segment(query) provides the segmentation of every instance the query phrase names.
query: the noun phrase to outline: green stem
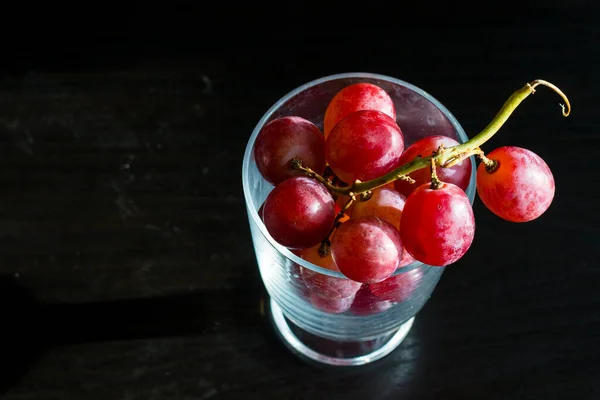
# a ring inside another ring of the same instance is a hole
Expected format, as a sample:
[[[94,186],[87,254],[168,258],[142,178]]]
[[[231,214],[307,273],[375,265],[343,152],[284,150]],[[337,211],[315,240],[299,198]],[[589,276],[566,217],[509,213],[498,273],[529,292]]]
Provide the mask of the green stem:
[[[322,242],[318,250],[318,254],[322,257],[327,257],[330,253],[330,248],[331,244],[330,240],[331,236],[335,230],[341,225],[340,221],[343,216],[348,209],[355,200],[353,197],[350,197],[338,213],[335,218],[334,223],[331,229],[325,238]]]
[[[292,167],[302,171],[307,175],[315,178],[326,185],[330,190],[338,194],[355,195],[378,188],[398,179],[406,179],[408,173],[430,166],[433,162],[436,166],[445,167],[456,164],[458,161],[474,154],[478,154],[479,147],[486,142],[499,130],[522,101],[535,91],[535,87],[542,85],[550,88],[562,97],[565,102],[567,109],[561,104],[563,116],[569,116],[571,109],[569,101],[565,94],[553,84],[543,80],[535,80],[514,92],[508,99],[493,119],[482,131],[466,142],[452,147],[445,148],[430,157],[418,157],[407,163],[384,175],[369,181],[360,182],[358,181],[348,186],[342,187],[334,185],[310,169],[303,166],[300,160],[292,160]]]
[[[436,170],[435,160],[432,158],[430,159],[431,177],[431,186],[430,184],[431,189],[438,189],[441,187],[442,183],[439,179],[437,175]]]
[[[489,159],[482,153],[477,155],[481,161],[484,165],[487,172],[491,173],[495,171],[498,167],[499,165],[498,161]]]

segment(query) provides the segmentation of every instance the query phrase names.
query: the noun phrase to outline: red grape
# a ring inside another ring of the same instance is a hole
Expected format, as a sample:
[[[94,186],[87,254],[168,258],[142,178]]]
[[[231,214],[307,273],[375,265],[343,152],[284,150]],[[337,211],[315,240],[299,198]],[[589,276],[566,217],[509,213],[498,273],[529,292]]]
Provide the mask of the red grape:
[[[400,166],[412,160],[418,156],[426,157],[431,156],[433,151],[437,150],[439,146],[448,147],[459,145],[459,142],[449,137],[437,135],[438,136],[428,136],[417,141],[407,148],[400,158]],[[452,183],[460,187],[461,189],[466,190],[468,186],[472,167],[470,157],[449,168],[437,168],[437,177],[443,182]],[[395,186],[396,190],[405,196],[409,196],[411,192],[422,184],[430,182],[430,170],[426,167],[407,174],[416,181],[412,184],[403,180],[395,180]]]
[[[378,298],[397,303],[407,300],[415,291],[419,286],[423,277],[423,273],[421,267],[418,267],[397,275],[392,276],[381,282],[369,285],[369,290]]]
[[[536,154],[526,149],[512,146],[506,146],[495,149],[486,156],[498,162],[498,168],[491,173],[486,170],[483,162],[479,166],[477,172],[477,190],[480,198],[486,207],[499,217],[512,222],[526,222],[537,218],[548,209],[553,200],[555,192],[555,184],[553,176],[547,164]]]
[[[303,173],[290,168],[290,161],[294,158],[299,158],[305,167],[309,167],[320,175],[325,169],[324,137],[318,127],[308,120],[295,116],[286,116],[272,121],[265,125],[257,136],[254,147],[254,154],[257,167],[262,176],[271,183],[275,185],[292,176],[297,176]]]
[[[365,283],[372,283],[381,281],[387,278],[397,269],[402,257],[403,250],[401,238],[397,229],[390,223],[380,218],[373,216],[368,216],[357,218],[352,218],[337,228],[331,241],[331,254],[336,265],[345,276],[355,281]]]
[[[393,189],[386,187],[382,187],[374,190],[372,196],[368,201],[353,202],[351,214],[352,218],[357,218],[365,216],[376,216],[390,223],[399,230],[402,212],[406,198]],[[404,251],[399,267],[407,265],[413,262],[414,258],[408,252]]]
[[[408,196],[403,212],[400,228],[400,232],[404,248],[417,260],[432,266],[445,266],[457,261],[466,253],[473,241],[475,230],[474,214],[468,198],[463,190],[451,183],[442,183],[441,187],[434,189],[430,188],[430,184],[422,184]]]
[[[345,298],[355,294],[363,284],[353,281],[349,279],[333,277],[305,268],[301,268],[301,275],[305,284],[314,294],[319,296],[333,299],[340,298]],[[318,245],[301,251],[301,258],[311,263],[332,271],[339,271],[332,258],[331,254],[325,257],[321,257],[318,252],[320,245]]]
[[[333,129],[327,139],[325,145],[326,159],[334,173],[344,182],[351,184],[357,179],[365,181],[381,176],[399,166],[399,160],[404,148],[404,139],[400,129],[393,119],[381,112],[372,110],[365,110],[352,113],[342,119]]]
[[[395,108],[392,100],[385,90],[373,84],[367,83],[357,83],[348,86],[338,92],[329,103],[324,116],[324,134],[326,139],[335,125],[342,119],[353,112],[361,110],[375,110],[383,112],[395,120],[396,116]]]
[[[406,198],[393,189],[383,187],[373,190],[371,198],[366,201],[358,201],[353,203],[352,212],[352,217],[357,218],[371,215],[379,217],[389,222],[398,229],[400,225],[400,221]]]
[[[280,244],[289,248],[296,249],[311,247],[321,242],[328,234],[334,223],[334,200],[324,185],[311,178],[300,176],[289,178],[280,183],[270,192],[265,201],[263,215],[265,226],[273,238]]]
[[[316,295],[314,293],[309,296],[309,298],[314,307],[324,312],[334,314],[339,314],[344,312],[348,310],[351,306],[354,300],[355,295],[354,294],[344,298],[328,298]]]
[[[358,291],[350,308],[351,312],[357,315],[364,316],[376,314],[385,311],[393,306],[392,301],[384,300],[373,295],[368,287],[371,285],[364,285]]]

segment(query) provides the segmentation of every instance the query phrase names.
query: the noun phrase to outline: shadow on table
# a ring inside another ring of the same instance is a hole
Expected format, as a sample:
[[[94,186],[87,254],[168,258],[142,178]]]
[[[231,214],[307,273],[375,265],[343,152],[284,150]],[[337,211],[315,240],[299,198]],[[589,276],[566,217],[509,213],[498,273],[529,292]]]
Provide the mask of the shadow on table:
[[[197,292],[177,296],[74,304],[45,303],[36,300],[30,291],[18,284],[14,278],[0,275],[0,302],[1,306],[0,333],[0,371],[0,395],[17,384],[44,351],[52,347],[102,341],[143,339],[203,334],[212,331],[221,321],[228,320],[234,330],[238,328],[257,330],[266,329],[260,306],[260,286],[254,287],[246,282],[237,284],[233,281],[231,290],[218,290]]]
[[[2,305],[0,370],[5,371],[0,376],[0,395],[16,385],[47,349],[57,346],[117,340],[121,341],[192,335],[199,335],[214,331],[214,326],[224,322],[229,325],[223,328],[233,346],[246,354],[250,363],[272,371],[273,376],[284,376],[286,371],[295,370],[310,381],[323,377],[323,369],[329,370],[325,376],[346,377],[378,368],[376,364],[363,368],[342,369],[311,365],[299,359],[284,346],[272,329],[267,314],[267,296],[258,274],[253,281],[247,276],[238,282],[231,282],[231,289],[196,292],[178,296],[73,304],[44,303],[36,300],[32,294],[12,277],[0,276],[0,300]],[[247,340],[258,340],[259,346],[248,346]]]
[[[17,284],[14,278],[0,275],[0,368],[3,372],[0,376],[0,394],[18,382],[20,378],[28,369],[45,347],[44,338],[37,335],[41,330],[38,323],[39,309],[36,305],[32,294],[25,288]]]

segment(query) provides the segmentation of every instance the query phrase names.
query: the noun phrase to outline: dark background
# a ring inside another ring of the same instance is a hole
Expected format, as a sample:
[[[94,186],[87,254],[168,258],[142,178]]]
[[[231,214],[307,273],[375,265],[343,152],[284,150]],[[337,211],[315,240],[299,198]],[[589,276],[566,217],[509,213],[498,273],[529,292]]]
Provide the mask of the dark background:
[[[0,95],[0,391],[6,399],[342,399],[600,399],[600,283],[597,180],[599,59],[600,9],[594,2],[564,2],[537,4],[437,5],[422,3],[367,4],[363,6],[290,4],[270,5],[199,4],[39,5],[24,3],[2,14]],[[329,74],[356,71],[386,74],[417,84],[447,106],[471,136],[485,126],[512,91],[537,78],[549,80],[565,91],[574,107],[570,118],[561,117],[558,96],[543,87],[525,101],[484,150],[507,144],[529,148],[544,158],[554,172],[557,188],[554,204],[539,220],[514,225],[496,218],[476,199],[477,238],[465,257],[447,270],[404,343],[381,364],[349,371],[323,371],[298,361],[276,340],[259,310],[262,288],[251,243],[241,185],[241,162],[246,140],[261,116],[277,99],[304,82]]]

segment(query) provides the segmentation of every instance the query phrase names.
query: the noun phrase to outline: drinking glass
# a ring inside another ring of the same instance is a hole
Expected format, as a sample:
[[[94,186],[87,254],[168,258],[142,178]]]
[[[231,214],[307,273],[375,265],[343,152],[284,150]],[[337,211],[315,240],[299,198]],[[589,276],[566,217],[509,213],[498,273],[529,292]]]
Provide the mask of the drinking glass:
[[[243,160],[242,181],[252,240],[261,277],[269,297],[267,301],[270,319],[277,334],[288,348],[303,359],[321,364],[340,366],[354,366],[368,364],[385,356],[399,346],[409,332],[417,314],[431,296],[445,268],[426,265],[418,261],[399,269],[386,282],[384,287],[364,284],[356,292],[345,297],[325,295],[322,290],[324,285],[343,285],[350,282],[341,273],[325,269],[305,261],[288,249],[280,245],[271,237],[257,212],[274,186],[262,178],[255,163],[253,148],[257,136],[265,124],[280,117],[293,115],[308,119],[322,130],[325,110],[329,102],[339,90],[354,83],[367,82],[380,86],[389,94],[394,103],[397,115],[396,120],[404,136],[405,148],[420,138],[432,135],[445,135],[462,143],[469,140],[455,117],[438,101],[420,88],[396,78],[372,73],[344,73],[325,77],[306,83],[287,94],[274,104],[260,119],[248,141]],[[466,193],[472,204],[475,192],[475,160],[471,158],[471,177]]]

